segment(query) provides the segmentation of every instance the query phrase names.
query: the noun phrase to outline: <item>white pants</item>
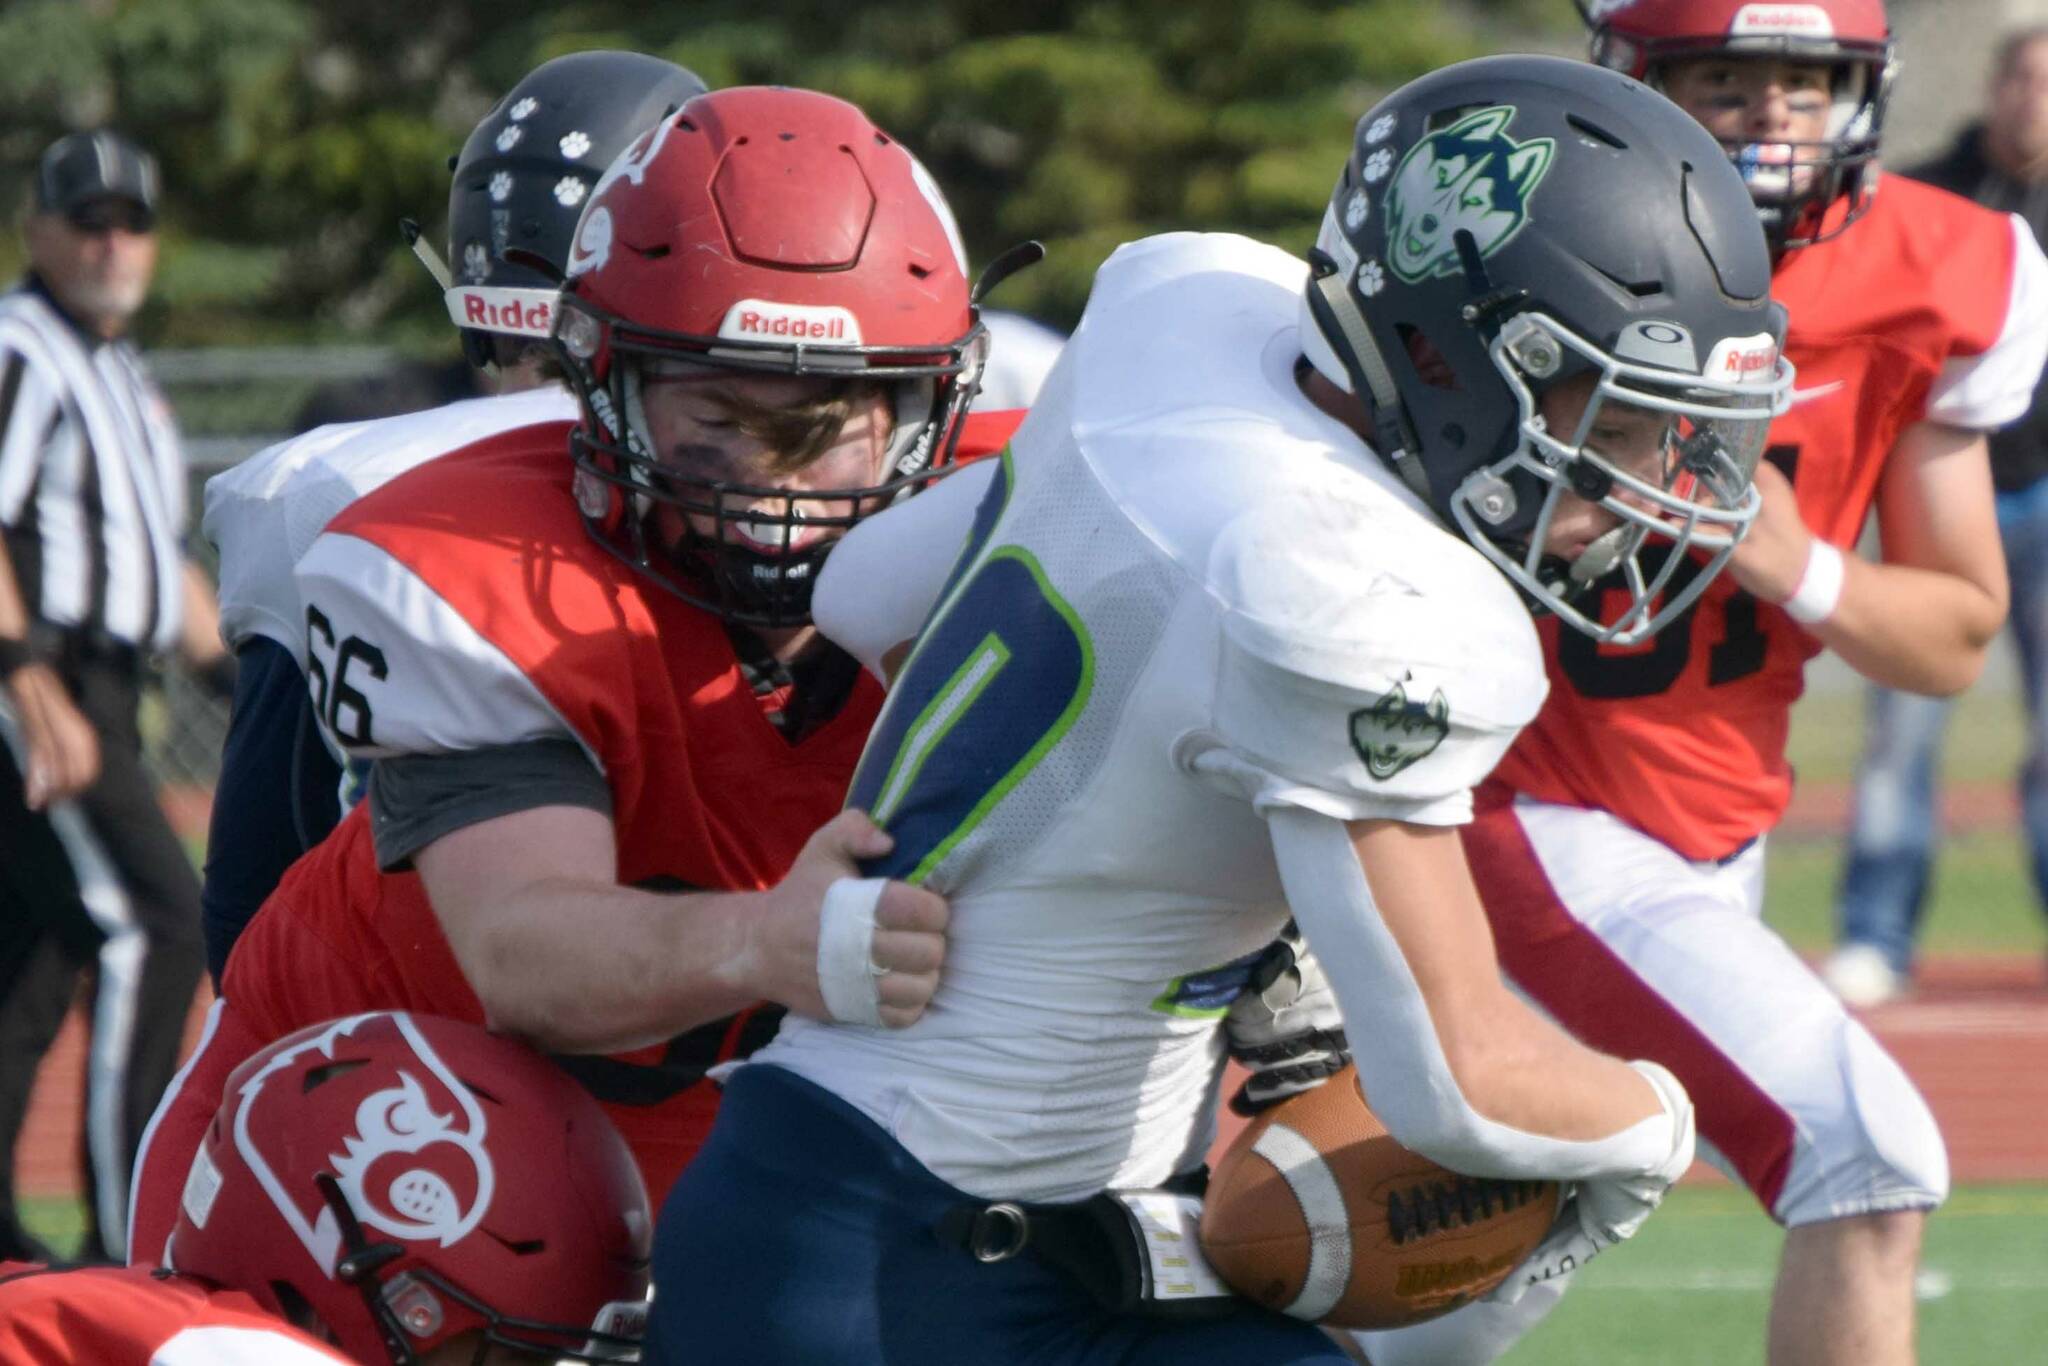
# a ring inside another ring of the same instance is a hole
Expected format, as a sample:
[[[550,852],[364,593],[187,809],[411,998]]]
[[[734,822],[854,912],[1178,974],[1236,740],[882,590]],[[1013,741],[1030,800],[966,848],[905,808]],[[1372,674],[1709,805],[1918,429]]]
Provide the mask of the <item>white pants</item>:
[[[1702,1156],[1752,1190],[1774,1217],[1789,1226],[1878,1211],[1933,1208],[1948,1194],[1946,1149],[1924,1100],[1896,1062],[1761,918],[1764,858],[1761,840],[1722,864],[1691,862],[1605,813],[1524,800],[1483,814],[1466,832],[1465,846],[1511,982],[1582,1041],[1623,1058],[1647,1057],[1665,1064],[1685,1083],[1697,1108]]]
[[[1621,1057],[1656,1059],[1680,1077],[1695,1103],[1702,1157],[1748,1188],[1787,1227],[1878,1211],[1931,1209],[1946,1197],[1949,1179],[1945,1147],[1927,1105],[1902,1070],[1761,917],[1764,861],[1761,840],[1722,863],[1696,863],[1605,813],[1525,800],[1483,813],[1464,832],[1465,851],[1494,930],[1504,972],[1517,988],[1586,1044]],[[1481,1302],[1414,1329],[1356,1335],[1375,1366],[1478,1366],[1493,1361],[1554,1307],[1563,1286],[1547,1286],[1511,1307]]]

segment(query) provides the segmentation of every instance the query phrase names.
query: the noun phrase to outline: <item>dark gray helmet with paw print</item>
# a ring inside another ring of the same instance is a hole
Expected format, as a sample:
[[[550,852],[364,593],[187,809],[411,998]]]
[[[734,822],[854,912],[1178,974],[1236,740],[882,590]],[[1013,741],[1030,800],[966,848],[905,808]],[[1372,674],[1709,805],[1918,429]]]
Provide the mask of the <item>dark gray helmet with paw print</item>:
[[[450,166],[453,176],[449,206],[449,267],[453,277],[444,294],[451,319],[462,330],[467,358],[480,367],[493,359],[492,336],[502,335],[544,344],[552,333],[553,308],[585,200],[614,158],[643,133],[708,87],[694,72],[651,55],[598,49],[556,57],[531,71],[479,122]]]
[[[1665,97],[1616,72],[1547,56],[1499,56],[1449,66],[1398,89],[1362,118],[1320,231],[1302,313],[1302,350],[1319,372],[1366,403],[1378,449],[1415,493],[1507,575],[1535,605],[1605,642],[1638,642],[1679,616],[1721,569],[1760,506],[1752,481],[1770,419],[1783,409],[1793,375],[1780,354],[1785,312],[1769,298],[1771,259],[1746,187],[1713,138]],[[1662,421],[1661,458],[1654,469],[1611,461],[1598,447],[1603,408],[1618,404]],[[1597,501],[1620,522],[1566,560],[1543,549],[1562,498]],[[1576,383],[1590,395],[1573,430],[1550,430],[1539,407],[1549,388]]]

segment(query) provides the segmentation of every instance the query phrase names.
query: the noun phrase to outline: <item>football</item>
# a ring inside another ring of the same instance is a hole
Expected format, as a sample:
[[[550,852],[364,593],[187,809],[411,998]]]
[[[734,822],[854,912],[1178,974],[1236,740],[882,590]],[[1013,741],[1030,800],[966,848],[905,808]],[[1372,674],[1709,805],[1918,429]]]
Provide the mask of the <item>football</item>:
[[[1355,1068],[1349,1065],[1326,1083],[1263,1112],[1241,1132],[1217,1164],[1206,1195],[1200,1230],[1203,1250],[1218,1275],[1241,1295],[1289,1315],[1339,1327],[1378,1329],[1406,1326],[1435,1317],[1493,1289],[1536,1248],[1553,1223],[1560,1203],[1557,1183],[1470,1178],[1455,1173],[1397,1144],[1360,1095]]]

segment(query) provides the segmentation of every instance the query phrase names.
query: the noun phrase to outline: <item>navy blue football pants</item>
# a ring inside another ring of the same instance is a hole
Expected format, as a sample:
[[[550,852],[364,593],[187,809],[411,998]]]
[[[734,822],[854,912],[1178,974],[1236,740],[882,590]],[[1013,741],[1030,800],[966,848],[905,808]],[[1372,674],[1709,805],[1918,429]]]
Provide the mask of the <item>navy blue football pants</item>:
[[[1105,1312],[1070,1275],[1028,1254],[987,1265],[936,1238],[932,1227],[946,1210],[974,1199],[935,1177],[882,1129],[842,1100],[779,1067],[752,1064],[732,1075],[709,1143],[675,1185],[657,1222],[652,1320],[644,1360],[662,1366],[715,1362],[956,1366],[969,1362],[1027,1366],[1243,1366],[1346,1362],[1346,1357],[1314,1327],[1248,1304],[1226,1317],[1178,1322]]]

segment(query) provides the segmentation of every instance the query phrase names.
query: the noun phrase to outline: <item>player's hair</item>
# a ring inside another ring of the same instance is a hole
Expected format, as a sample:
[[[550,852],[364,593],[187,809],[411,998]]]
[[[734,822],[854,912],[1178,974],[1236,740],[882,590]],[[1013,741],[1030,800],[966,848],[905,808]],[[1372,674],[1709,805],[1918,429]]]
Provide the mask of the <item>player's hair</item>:
[[[822,456],[838,438],[848,419],[869,396],[887,392],[878,381],[849,378],[831,380],[820,393],[796,401],[764,402],[727,388],[713,388],[704,395],[740,431],[764,445],[770,454],[769,470],[780,476],[803,468]]]

